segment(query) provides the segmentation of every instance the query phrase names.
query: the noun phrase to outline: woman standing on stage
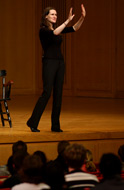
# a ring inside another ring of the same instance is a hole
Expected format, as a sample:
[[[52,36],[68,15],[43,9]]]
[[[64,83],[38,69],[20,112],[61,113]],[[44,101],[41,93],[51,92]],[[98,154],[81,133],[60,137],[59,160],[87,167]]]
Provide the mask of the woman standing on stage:
[[[68,33],[76,31],[80,28],[84,20],[86,13],[84,6],[81,3],[81,16],[77,22],[72,26],[70,27],[66,27],[69,23],[74,17],[75,16],[72,12],[72,8],[70,8],[70,10],[68,18],[66,21],[56,28],[55,27],[57,20],[57,12],[55,8],[51,7],[47,7],[44,11],[42,18],[41,26],[39,34],[40,39],[41,43],[44,53],[42,60],[43,68],[42,72],[43,84],[43,92],[41,96],[39,98],[36,104],[32,114],[28,121],[27,122],[28,127],[30,127],[31,131],[34,132],[41,132],[39,131],[41,130],[37,129],[40,119],[45,108],[51,95],[52,89],[53,91],[53,102],[51,118],[51,131],[56,132],[63,132],[61,128],[60,127],[60,123],[59,119],[60,115],[62,98],[63,83],[64,79],[64,68],[65,68],[63,56],[61,52],[61,48],[62,38],[60,34],[63,33]]]

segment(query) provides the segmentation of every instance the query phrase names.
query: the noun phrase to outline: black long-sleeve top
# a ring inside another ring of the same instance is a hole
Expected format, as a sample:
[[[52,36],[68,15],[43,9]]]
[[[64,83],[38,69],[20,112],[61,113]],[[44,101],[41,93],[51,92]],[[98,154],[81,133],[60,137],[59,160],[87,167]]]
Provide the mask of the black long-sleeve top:
[[[44,51],[44,55],[43,56],[44,58],[55,59],[63,59],[63,54],[62,56],[61,50],[62,36],[60,35],[54,35],[53,30],[51,30],[46,27],[42,27],[39,32],[39,35],[42,47]],[[73,27],[67,27],[60,33],[67,33],[74,32],[74,31]]]

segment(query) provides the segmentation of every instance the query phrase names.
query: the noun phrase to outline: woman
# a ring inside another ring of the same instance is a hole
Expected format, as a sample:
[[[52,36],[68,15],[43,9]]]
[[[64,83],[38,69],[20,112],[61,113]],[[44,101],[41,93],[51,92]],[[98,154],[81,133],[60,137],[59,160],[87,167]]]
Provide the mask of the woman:
[[[37,128],[42,114],[46,106],[51,94],[52,88],[53,90],[53,103],[51,119],[52,120],[51,131],[56,132],[63,132],[61,128],[60,127],[60,123],[59,119],[60,115],[62,98],[62,93],[64,77],[64,60],[61,52],[61,48],[62,38],[60,34],[63,33],[67,33],[77,31],[81,26],[84,20],[84,18],[86,14],[84,7],[82,3],[81,8],[82,14],[78,21],[71,27],[66,27],[69,23],[74,17],[75,16],[72,12],[72,8],[70,8],[70,10],[68,18],[66,21],[56,28],[55,27],[57,20],[57,10],[52,7],[47,7],[44,11],[42,18],[41,26],[39,34],[40,39],[42,47],[44,51],[44,54],[42,59],[43,67],[43,92],[41,96],[39,98],[37,102],[33,111],[32,115],[27,122],[28,127],[30,127],[31,131],[34,132],[39,132],[41,131]]]

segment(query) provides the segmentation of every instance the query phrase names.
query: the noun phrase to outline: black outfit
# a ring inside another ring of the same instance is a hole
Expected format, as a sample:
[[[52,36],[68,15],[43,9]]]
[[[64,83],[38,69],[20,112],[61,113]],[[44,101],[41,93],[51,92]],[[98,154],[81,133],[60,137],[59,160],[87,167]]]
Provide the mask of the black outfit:
[[[50,168],[50,166],[54,166],[55,167],[59,169],[57,170],[61,170],[64,174],[68,173],[68,167],[64,159],[61,155],[58,155],[56,159],[54,160],[50,160],[52,161],[47,162],[47,164]]]
[[[65,68],[63,56],[61,52],[61,47],[62,39],[61,35],[54,35],[53,31],[48,29],[47,27],[42,27],[40,30],[39,35],[43,50],[44,50],[44,54],[42,59],[43,67],[42,71],[43,71],[42,75],[43,79],[43,92],[41,96],[39,98],[36,104],[31,117],[30,118],[27,123],[27,125],[31,128],[37,129],[39,121],[44,110],[50,97],[53,88],[53,102],[52,113],[51,117],[52,123],[51,130],[54,131],[60,131],[60,125],[59,118],[61,109],[62,95],[64,76],[64,70]],[[61,32],[64,33],[74,32],[74,31],[73,27],[67,27]]]
[[[104,180],[100,182],[102,183],[97,184],[92,190],[124,190],[124,181],[121,177],[120,175],[116,175],[116,176],[111,177],[113,178],[107,179],[102,179]]]
[[[64,185],[65,187],[65,182],[63,169],[59,163],[52,161],[48,162],[46,165],[46,169],[44,173],[45,175],[44,174],[45,178],[45,182],[50,186],[52,190],[62,190],[63,188]]]

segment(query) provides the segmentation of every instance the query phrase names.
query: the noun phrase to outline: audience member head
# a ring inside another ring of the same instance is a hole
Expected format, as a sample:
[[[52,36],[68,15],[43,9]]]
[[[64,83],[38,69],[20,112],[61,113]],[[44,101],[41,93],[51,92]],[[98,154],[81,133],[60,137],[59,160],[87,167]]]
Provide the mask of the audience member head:
[[[88,149],[86,149],[86,161],[85,159],[86,165],[86,170],[89,172],[95,172],[96,171],[96,167],[93,161],[93,156],[92,152]]]
[[[26,143],[20,140],[20,141],[15,142],[12,147],[12,155],[8,158],[7,165],[8,170],[12,176],[15,172],[15,168],[13,168],[13,164],[14,166],[13,161],[13,157],[16,152],[22,150],[22,152],[23,152],[27,153],[27,147]]]
[[[68,167],[75,169],[81,169],[82,165],[83,165],[86,158],[86,150],[83,145],[79,144],[72,144],[68,146],[67,147],[64,152],[65,161],[67,162]]]
[[[121,145],[118,150],[118,154],[122,162],[124,162],[124,145]]]
[[[86,162],[89,161],[93,161],[93,157],[92,152],[88,149],[86,149]]]
[[[22,166],[23,161],[28,154],[29,153],[25,152],[22,148],[22,151],[21,149],[16,152],[15,153],[12,158],[14,171],[16,171],[13,173],[17,173],[20,169]]]
[[[19,150],[21,149],[22,150],[25,152],[27,152],[27,147],[26,143],[20,140],[20,141],[15,142],[12,147],[12,154],[13,154]]]
[[[119,174],[120,176],[121,172],[121,168],[122,168],[120,159],[115,154],[111,153],[106,153],[108,154],[103,154],[103,156],[101,158],[99,168],[100,166],[100,170],[103,175],[104,178],[111,178],[116,175]]]
[[[39,156],[40,157],[42,162],[44,163],[42,164],[46,164],[47,163],[47,159],[45,153],[42,151],[36,151],[32,154]]]
[[[43,182],[43,172],[44,174],[43,166],[44,166],[43,162],[42,162],[40,157],[36,155],[27,155],[29,156],[25,157],[24,162],[23,160],[22,168],[20,172],[21,177],[23,182],[31,183],[35,184],[39,184],[39,183]]]
[[[63,156],[64,151],[68,145],[70,145],[69,141],[63,140],[64,141],[60,141],[58,144],[57,150],[58,154],[58,155]]]

